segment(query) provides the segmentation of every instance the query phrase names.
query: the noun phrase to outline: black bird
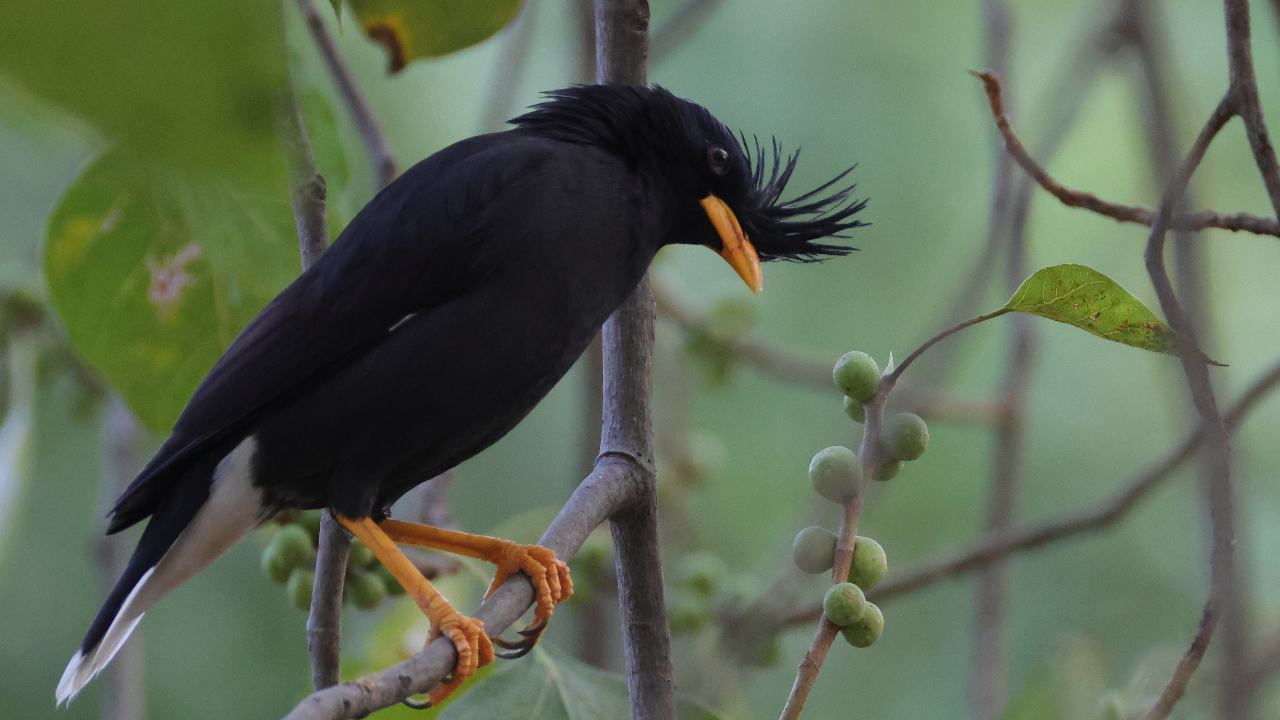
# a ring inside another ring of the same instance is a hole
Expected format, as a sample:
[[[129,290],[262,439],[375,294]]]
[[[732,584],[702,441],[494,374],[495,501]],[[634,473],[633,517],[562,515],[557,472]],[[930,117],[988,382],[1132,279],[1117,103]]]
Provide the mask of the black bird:
[[[429,545],[497,563],[495,585],[512,572],[527,571],[538,589],[537,627],[572,589],[565,564],[542,548],[391,521],[386,509],[407,490],[481,452],[513,428],[571,367],[609,314],[632,292],[658,250],[666,244],[705,245],[723,256],[755,292],[761,290],[760,260],[808,261],[846,254],[851,248],[814,242],[862,224],[851,217],[864,206],[836,185],[849,171],[796,200],[779,200],[797,160],[747,147],[705,109],[657,87],[581,86],[549,93],[548,100],[514,121],[515,129],[463,140],[420,162],[374,197],[319,260],[273,300],[239,335],[196,391],[166,442],[114,505],[109,534],[151,518],[127,567],[62,675],[55,697],[67,702],[107,664],[151,605],[213,561],[252,529],[282,509],[331,508],[340,521],[375,552],[459,652],[452,681],[432,693],[436,701],[495,655],[481,624],[454,611],[397,549],[395,541]]]

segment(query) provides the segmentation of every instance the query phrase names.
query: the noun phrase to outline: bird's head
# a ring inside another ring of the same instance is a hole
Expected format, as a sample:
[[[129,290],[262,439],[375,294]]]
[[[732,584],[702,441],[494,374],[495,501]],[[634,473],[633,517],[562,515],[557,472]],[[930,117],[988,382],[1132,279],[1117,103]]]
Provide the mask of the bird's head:
[[[722,256],[755,293],[762,289],[761,261],[782,260],[810,262],[847,254],[855,248],[814,242],[826,238],[843,238],[842,232],[865,224],[851,217],[866,205],[850,199],[854,186],[839,185],[852,168],[814,190],[784,202],[780,198],[794,170],[798,153],[784,159],[776,140],[769,151],[738,138],[704,108],[662,89],[620,85],[574,86],[547,93],[548,100],[511,123],[556,140],[601,146],[622,158],[635,169],[663,180],[664,189],[676,206],[678,222],[665,240],[669,243],[705,245]]]

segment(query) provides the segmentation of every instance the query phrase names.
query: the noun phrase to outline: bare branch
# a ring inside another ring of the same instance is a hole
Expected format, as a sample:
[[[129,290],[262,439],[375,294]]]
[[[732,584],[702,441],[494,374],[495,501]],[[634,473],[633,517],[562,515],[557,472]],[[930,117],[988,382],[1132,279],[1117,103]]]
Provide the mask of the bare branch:
[[[453,643],[442,637],[436,639],[415,656],[383,671],[313,693],[286,716],[286,720],[342,720],[359,717],[395,704],[412,695],[428,691],[443,680],[457,662]],[[631,499],[638,484],[645,483],[652,469],[639,466],[633,458],[619,453],[601,455],[592,474],[582,482],[538,543],[565,559],[575,554],[590,533]],[[525,575],[517,574],[509,579],[483,603],[473,616],[483,621],[487,632],[496,637],[533,605],[533,588]]]
[[[1141,720],[1165,720],[1185,693],[1186,688],[1201,662],[1208,647],[1217,623],[1217,613],[1212,598],[1204,607],[1198,630],[1188,650],[1178,664],[1170,681],[1162,692],[1156,704],[1143,716]]]
[[[349,112],[364,145],[372,167],[372,171],[379,190],[387,186],[398,174],[394,155],[372,111],[367,98],[357,83],[354,75],[337,45],[313,0],[296,0],[297,5]]]
[[[1154,212],[1148,208],[1116,204],[1102,199],[1093,194],[1064,187],[1031,158],[1015,134],[1004,112],[999,79],[993,73],[976,73],[983,81],[997,126],[1005,140],[1007,150],[1023,169],[1036,180],[1039,185],[1066,206],[1086,209],[1116,220],[1150,226],[1154,219]],[[1214,228],[1280,237],[1280,222],[1243,213],[1228,215],[1207,211],[1198,213],[1173,217],[1167,223],[1168,229],[1197,231]]]
[[[345,576],[351,543],[351,538],[329,511],[322,511],[317,550],[316,569],[306,630],[308,651],[312,673],[313,689],[318,690],[340,683],[340,622]]]

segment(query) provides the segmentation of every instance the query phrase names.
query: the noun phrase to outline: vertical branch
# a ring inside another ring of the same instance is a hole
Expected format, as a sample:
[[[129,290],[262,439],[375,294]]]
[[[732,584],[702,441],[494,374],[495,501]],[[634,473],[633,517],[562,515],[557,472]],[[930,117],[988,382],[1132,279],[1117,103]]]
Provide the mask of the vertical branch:
[[[114,501],[142,468],[141,444],[144,438],[144,430],[118,396],[112,394],[108,402],[100,441],[102,470],[98,517],[106,518]],[[120,650],[109,672],[111,681],[103,687],[102,720],[144,720],[148,716],[144,679],[144,648],[142,632],[139,627]],[[97,543],[96,552],[100,588],[104,597],[108,594],[127,563],[130,550],[125,544],[123,535],[108,535],[104,532]]]
[[[316,573],[307,628],[308,649],[314,689],[329,687],[339,682],[340,646],[340,621],[343,587],[351,539],[327,511],[322,518],[317,550]],[[327,250],[329,243],[326,220],[326,189],[323,177],[317,171],[306,128],[301,116],[296,93],[291,83],[286,97],[279,104],[278,121],[290,168],[291,194],[304,273]],[[310,5],[310,11],[316,11],[308,0],[299,0],[299,6]]]
[[[998,405],[992,474],[984,529],[990,538],[1006,533],[1015,519],[1023,474],[1025,390],[1030,374],[1034,340],[1030,318],[1020,316],[1014,317]],[[1009,569],[1007,561],[1002,560],[982,570],[978,578],[974,625],[974,663],[970,688],[972,714],[979,720],[994,720],[1002,715],[1006,699],[1006,673],[1003,658],[1003,632],[1008,600]],[[991,245],[999,245],[1002,239],[1007,250],[1005,281],[1007,291],[1013,293],[1027,275],[1025,231],[1029,204],[1014,192],[1012,159],[1003,149],[1001,138],[995,137],[996,160],[990,223]],[[989,65],[1010,82],[1011,9],[1003,0],[988,0],[984,3]]]
[[[365,147],[379,190],[387,186],[398,174],[395,158],[379,124],[371,112],[369,102],[357,83],[354,75],[338,47],[313,0],[296,0],[297,5],[348,110]]]
[[[1239,94],[1233,86],[1212,114],[1172,182],[1166,188],[1153,222],[1145,253],[1145,263],[1163,311],[1175,333],[1181,362],[1192,400],[1205,431],[1208,468],[1205,491],[1210,510],[1211,532],[1211,603],[1221,610],[1224,628],[1221,706],[1223,720],[1239,720],[1248,710],[1236,689],[1244,678],[1246,651],[1234,554],[1234,501],[1231,483],[1229,437],[1216,401],[1204,356],[1199,350],[1194,330],[1174,292],[1164,264],[1164,248],[1169,222],[1195,170],[1214,136],[1234,114]],[[1203,623],[1198,637],[1212,632],[1213,623]]]
[[[627,455],[643,470],[629,504],[611,518],[615,548],[628,682],[633,720],[662,720],[675,717],[674,675],[658,545],[656,490],[651,403],[655,306],[647,273],[629,299],[607,320],[602,331],[604,382],[604,416],[600,453]],[[649,8],[646,0],[596,0],[597,82],[647,85],[647,68]]]

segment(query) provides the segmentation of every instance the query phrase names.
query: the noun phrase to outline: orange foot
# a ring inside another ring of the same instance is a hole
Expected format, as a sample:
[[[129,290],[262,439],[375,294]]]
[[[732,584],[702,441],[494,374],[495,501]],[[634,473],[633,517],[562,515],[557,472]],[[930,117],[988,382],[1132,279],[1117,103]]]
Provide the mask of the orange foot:
[[[448,679],[428,692],[429,704],[422,707],[438,704],[475,673],[478,668],[492,662],[495,657],[493,644],[485,632],[482,621],[462,615],[453,609],[397,547],[392,539],[369,518],[351,519],[334,512],[335,517],[349,530],[366,544],[401,584],[431,622],[431,632],[427,643],[442,634],[454,643],[457,653],[457,661]]]
[[[516,652],[498,655],[507,659],[519,657],[527,653],[536,643],[554,611],[554,606],[572,595],[573,585],[567,564],[556,558],[553,551],[537,545],[520,545],[510,541],[387,519],[378,525],[393,541],[437,549],[490,562],[496,566],[495,576],[486,594],[486,598],[513,574],[522,571],[530,577],[534,586],[537,606],[533,625],[521,632],[524,638],[513,643],[495,637],[494,644]]]

